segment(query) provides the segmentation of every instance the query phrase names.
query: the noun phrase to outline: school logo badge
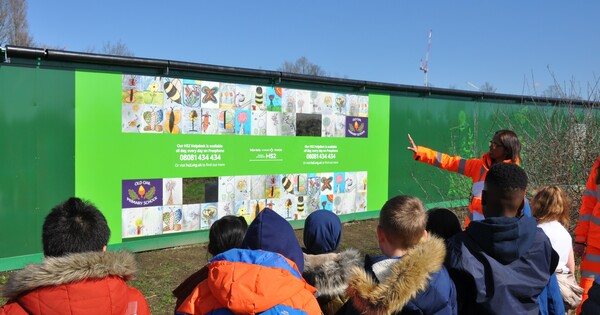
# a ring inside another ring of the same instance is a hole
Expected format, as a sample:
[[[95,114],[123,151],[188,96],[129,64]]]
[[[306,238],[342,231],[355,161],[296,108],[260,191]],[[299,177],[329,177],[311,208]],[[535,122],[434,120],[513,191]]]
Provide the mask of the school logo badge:
[[[162,205],[162,200],[163,190],[162,179],[142,179],[138,180],[122,180],[122,208],[143,207],[158,206]]]
[[[345,132],[346,137],[368,137],[368,117],[363,117],[347,116],[346,119],[346,134]]]

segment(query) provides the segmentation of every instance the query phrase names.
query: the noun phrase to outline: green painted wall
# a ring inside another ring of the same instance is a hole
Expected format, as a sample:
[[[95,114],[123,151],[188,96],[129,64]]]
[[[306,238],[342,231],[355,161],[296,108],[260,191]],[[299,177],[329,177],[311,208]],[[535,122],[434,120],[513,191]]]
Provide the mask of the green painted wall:
[[[42,252],[41,239],[41,230],[44,217],[54,205],[74,194],[75,183],[74,162],[75,141],[74,118],[74,95],[75,83],[73,71],[67,71],[6,66],[0,65],[0,146],[2,150],[0,168],[0,244],[0,267],[11,257],[36,254]]]

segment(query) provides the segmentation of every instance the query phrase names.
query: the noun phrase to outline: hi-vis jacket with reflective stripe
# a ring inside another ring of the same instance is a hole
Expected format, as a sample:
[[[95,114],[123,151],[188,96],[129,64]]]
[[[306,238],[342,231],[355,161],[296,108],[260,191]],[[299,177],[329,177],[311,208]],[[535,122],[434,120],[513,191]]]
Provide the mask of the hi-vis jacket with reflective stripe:
[[[596,182],[597,175],[600,167],[600,157],[598,157],[593,166],[586,185],[586,188],[582,197],[582,204],[579,212],[580,216],[575,231],[575,242],[579,243],[583,243],[600,249],[600,204],[599,199],[600,195],[600,191]]]
[[[492,164],[492,160],[489,156],[489,153],[485,153],[480,159],[475,158],[469,159],[462,158],[459,156],[453,156],[427,148],[419,145],[413,159],[433,165],[442,169],[458,173],[471,178],[472,184],[471,200],[468,206],[469,211],[465,220],[465,228],[473,220],[477,221],[485,219],[482,212],[481,198],[484,182],[487,173]],[[511,163],[511,160],[504,160],[505,163]]]

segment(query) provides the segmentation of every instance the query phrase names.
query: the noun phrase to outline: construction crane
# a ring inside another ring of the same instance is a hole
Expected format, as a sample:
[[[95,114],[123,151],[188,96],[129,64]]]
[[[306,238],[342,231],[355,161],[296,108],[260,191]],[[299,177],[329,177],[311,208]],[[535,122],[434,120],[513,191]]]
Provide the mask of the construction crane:
[[[430,51],[432,36],[432,30],[430,30],[428,40],[427,52],[426,55],[425,61],[424,63],[422,58],[421,61],[420,71],[421,70],[422,70],[424,74],[424,85],[427,86],[428,86],[428,80],[427,76],[428,70],[428,64]]]

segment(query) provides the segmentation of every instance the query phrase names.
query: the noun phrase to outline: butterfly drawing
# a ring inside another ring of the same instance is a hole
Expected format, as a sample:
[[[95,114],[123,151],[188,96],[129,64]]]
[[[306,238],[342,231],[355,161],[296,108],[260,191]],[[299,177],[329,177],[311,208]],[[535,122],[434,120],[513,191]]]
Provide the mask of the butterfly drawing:
[[[161,124],[163,120],[163,111],[162,109],[154,110],[154,107],[151,111],[147,111],[143,113],[143,118],[147,124],[144,128],[145,131],[154,131],[161,132],[163,131],[163,127]]]
[[[321,187],[321,190],[324,191],[328,189],[331,190],[332,188],[331,183],[333,179],[333,177],[323,177],[321,180],[323,184]]]

